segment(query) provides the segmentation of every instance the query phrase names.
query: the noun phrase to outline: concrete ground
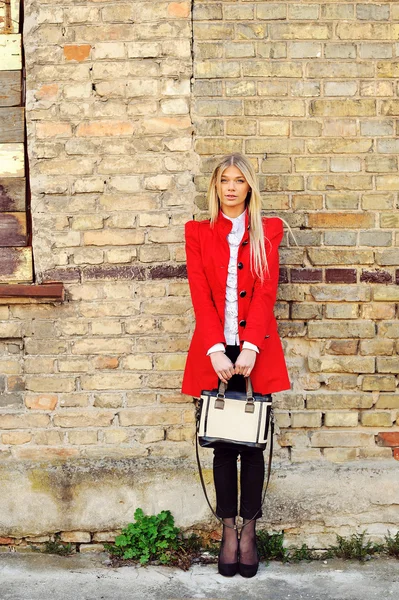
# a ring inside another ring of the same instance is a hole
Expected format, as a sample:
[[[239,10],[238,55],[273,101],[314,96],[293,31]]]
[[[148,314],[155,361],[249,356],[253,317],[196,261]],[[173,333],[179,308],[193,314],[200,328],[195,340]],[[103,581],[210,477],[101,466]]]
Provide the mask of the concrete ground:
[[[354,561],[329,560],[325,563],[320,562],[304,563],[295,565],[272,562],[268,566],[262,565],[255,579],[246,580],[237,575],[229,580],[217,574],[217,565],[194,566],[187,572],[167,567],[127,567],[114,568],[107,566],[107,553],[66,557],[51,555],[5,553],[0,555],[0,600],[175,600],[179,599],[248,600],[374,600],[398,599],[399,595],[399,563],[394,559],[374,559],[364,564]]]

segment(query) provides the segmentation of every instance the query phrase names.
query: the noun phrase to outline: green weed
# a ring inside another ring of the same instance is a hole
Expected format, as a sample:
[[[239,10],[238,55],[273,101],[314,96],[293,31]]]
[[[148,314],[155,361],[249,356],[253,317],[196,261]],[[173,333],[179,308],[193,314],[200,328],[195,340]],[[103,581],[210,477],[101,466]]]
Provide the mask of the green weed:
[[[161,511],[158,515],[146,516],[140,507],[134,512],[135,523],[129,523],[122,531],[121,535],[117,536],[115,540],[115,545],[106,544],[106,549],[110,551],[112,555],[126,559],[131,559],[146,565],[149,561],[157,560],[162,564],[169,564],[171,561],[171,554],[177,550],[181,544],[181,538],[180,531],[174,524],[174,519],[170,511]]]

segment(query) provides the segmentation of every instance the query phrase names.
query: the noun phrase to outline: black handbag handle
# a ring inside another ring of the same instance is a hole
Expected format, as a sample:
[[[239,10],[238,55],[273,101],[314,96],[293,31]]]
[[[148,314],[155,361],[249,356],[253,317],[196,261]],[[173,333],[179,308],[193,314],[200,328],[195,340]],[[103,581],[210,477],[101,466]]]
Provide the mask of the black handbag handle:
[[[246,391],[247,401],[249,401],[253,399],[253,389],[252,382],[250,378],[250,376],[249,376],[245,378],[246,384]],[[228,384],[224,383],[221,379],[219,384],[218,391],[218,398],[224,398],[227,387]]]
[[[229,528],[241,531],[244,527],[256,519],[263,506],[265,499],[269,483],[271,473],[271,469],[273,449],[274,419],[274,414],[272,406],[270,412],[270,444],[266,485],[263,495],[260,508],[258,509],[253,518],[240,526],[235,525],[233,526],[224,523],[223,519],[218,516],[214,510],[209,500],[207,493],[202,471],[199,454],[198,438],[199,424],[199,410],[196,422],[196,431],[195,435],[196,441],[196,458],[202,487],[207,503],[213,514],[223,525]]]

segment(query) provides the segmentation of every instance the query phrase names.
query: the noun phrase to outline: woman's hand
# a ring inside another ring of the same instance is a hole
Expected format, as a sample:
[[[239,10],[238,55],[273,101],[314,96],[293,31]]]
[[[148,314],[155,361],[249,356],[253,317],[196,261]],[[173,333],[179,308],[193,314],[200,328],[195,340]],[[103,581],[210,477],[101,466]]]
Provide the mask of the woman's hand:
[[[233,376],[235,372],[233,364],[223,351],[219,351],[217,352],[212,352],[210,355],[211,362],[214,369],[219,378],[227,385],[229,379]]]
[[[244,375],[244,377],[248,377],[250,374],[254,366],[257,354],[255,350],[243,349],[239,355],[235,363],[235,373]]]

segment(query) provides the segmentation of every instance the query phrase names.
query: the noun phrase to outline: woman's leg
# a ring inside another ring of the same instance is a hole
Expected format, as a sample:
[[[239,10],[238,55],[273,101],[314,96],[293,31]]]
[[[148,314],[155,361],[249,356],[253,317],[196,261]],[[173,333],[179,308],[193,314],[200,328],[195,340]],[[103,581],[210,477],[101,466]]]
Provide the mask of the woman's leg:
[[[217,506],[216,512],[219,517],[224,518],[232,518],[237,516],[237,496],[238,492],[237,481],[237,459],[239,450],[236,444],[224,443],[214,449],[213,471],[216,494]],[[239,353],[239,346],[226,346],[226,354],[230,359],[234,363]],[[236,389],[241,383],[239,376],[234,375],[228,383],[228,389]],[[242,381],[245,378],[241,377]]]
[[[238,512],[237,494],[238,496],[237,473],[237,459],[239,450],[236,445],[226,443],[214,449],[213,472],[217,503],[216,514],[223,519],[225,524],[223,527],[223,537],[219,560],[223,564],[230,564],[237,563],[238,557],[238,543],[237,530],[231,528],[235,525]],[[234,363],[239,353],[239,346],[226,346],[226,354],[230,359]],[[228,389],[237,389],[242,383],[240,377],[235,375],[231,379],[228,385]]]
[[[262,502],[262,492],[264,480],[264,458],[263,451],[258,448],[246,448],[241,451],[241,474],[240,483],[241,491],[240,516],[243,517],[245,523],[251,522],[242,529],[240,539],[240,562],[246,565],[253,565],[257,563],[256,534],[256,519],[262,516],[261,504]],[[255,515],[255,519],[251,521]]]

